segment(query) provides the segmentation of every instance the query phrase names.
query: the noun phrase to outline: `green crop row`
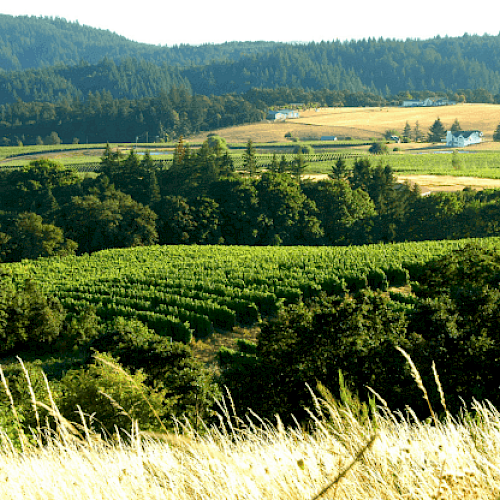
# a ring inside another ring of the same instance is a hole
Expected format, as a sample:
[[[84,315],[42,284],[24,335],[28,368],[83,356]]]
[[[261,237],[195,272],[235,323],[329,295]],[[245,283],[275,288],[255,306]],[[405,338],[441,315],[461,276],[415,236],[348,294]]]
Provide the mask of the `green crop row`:
[[[194,335],[199,337],[207,335],[215,328],[231,329],[237,323],[248,324],[275,314],[283,304],[296,302],[325,293],[330,295],[369,287],[382,290],[418,279],[420,269],[430,260],[466,244],[470,240],[462,240],[342,247],[156,246],[102,251],[88,256],[45,259],[2,265],[0,271],[10,274],[16,282],[21,283],[28,278],[34,281],[46,292],[58,296],[64,305],[71,309],[93,305],[105,321],[121,316],[139,319],[158,332],[178,340],[187,341]],[[500,238],[480,240],[484,246],[500,248]]]

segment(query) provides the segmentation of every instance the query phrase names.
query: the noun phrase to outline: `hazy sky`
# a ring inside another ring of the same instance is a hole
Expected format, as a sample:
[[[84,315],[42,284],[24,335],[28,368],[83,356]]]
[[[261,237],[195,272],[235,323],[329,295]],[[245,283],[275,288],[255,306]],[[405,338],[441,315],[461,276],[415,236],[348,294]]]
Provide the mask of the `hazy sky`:
[[[127,1],[91,0],[73,2],[69,0],[17,0],[3,3],[0,7],[0,13],[14,15],[52,16],[111,31],[137,41],[162,45],[216,43],[231,41],[265,40],[270,41],[319,41],[346,40],[376,37],[403,39],[410,38],[427,39],[437,35],[460,36],[465,33],[498,35],[500,29],[497,3],[490,0],[474,3],[442,2],[423,0],[416,2],[399,2],[382,0],[360,1],[344,0],[338,3],[333,0],[294,1],[254,0],[249,2],[222,0],[171,0]]]

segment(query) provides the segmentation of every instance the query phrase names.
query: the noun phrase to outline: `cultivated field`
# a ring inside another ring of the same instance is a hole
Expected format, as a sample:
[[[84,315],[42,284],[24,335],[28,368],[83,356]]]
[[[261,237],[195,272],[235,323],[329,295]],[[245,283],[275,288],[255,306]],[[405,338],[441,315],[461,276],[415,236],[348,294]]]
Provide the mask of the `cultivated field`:
[[[256,142],[266,142],[283,141],[285,134],[290,131],[296,137],[315,137],[319,138],[324,135],[346,136],[358,139],[369,140],[382,137],[384,131],[392,129],[402,132],[407,120],[413,129],[417,120],[422,133],[426,135],[430,126],[439,116],[445,127],[450,128],[456,118],[464,130],[477,129],[483,131],[485,141],[491,141],[493,133],[500,122],[500,104],[459,104],[452,106],[417,108],[388,107],[380,108],[367,107],[357,108],[321,108],[317,110],[311,109],[300,113],[300,118],[278,123],[263,122],[258,124],[246,125],[219,130],[218,133],[229,142],[246,142],[249,138]],[[208,134],[204,133],[191,138],[193,141],[203,140]]]

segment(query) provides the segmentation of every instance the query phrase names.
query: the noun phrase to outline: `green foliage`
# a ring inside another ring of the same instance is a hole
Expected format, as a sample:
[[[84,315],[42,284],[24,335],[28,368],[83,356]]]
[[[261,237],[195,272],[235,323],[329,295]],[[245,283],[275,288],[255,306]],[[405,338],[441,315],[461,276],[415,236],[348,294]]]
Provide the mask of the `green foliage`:
[[[389,401],[396,403],[409,385],[401,368],[394,360],[394,345],[405,345],[406,320],[403,314],[392,308],[388,300],[380,295],[364,292],[354,297],[323,298],[307,307],[301,304],[288,306],[276,319],[264,324],[258,338],[256,367],[249,383],[264,391],[259,401],[245,403],[259,413],[271,411],[280,413],[285,419],[292,413],[299,419],[306,418],[301,409],[310,405],[310,395],[306,385],[315,388],[318,381],[338,397],[339,385],[339,369],[359,392],[367,385],[381,391]]]
[[[162,392],[153,390],[144,384],[146,377],[141,371],[137,371],[133,374],[119,365],[112,357],[106,354],[101,354],[94,358],[93,363],[86,368],[69,370],[59,383],[59,393],[56,403],[62,415],[71,422],[80,422],[79,409],[84,412],[95,431],[103,431],[109,436],[117,432],[129,433],[135,420],[142,430],[161,430],[161,425],[157,418],[157,414],[160,418],[168,413],[169,409],[168,401]]]
[[[0,288],[0,339],[2,343],[0,350],[4,355],[20,349],[24,349],[34,352],[45,349],[58,338],[61,332],[65,315],[59,300],[43,296],[33,282],[28,280],[21,289],[17,289],[7,276],[2,276]]]
[[[113,189],[109,189],[101,195],[88,195],[81,197],[75,197],[60,211],[59,220],[67,236],[78,243],[79,251],[88,253],[112,247],[126,247],[148,245],[157,242],[157,235],[155,223],[157,216],[150,208],[136,202],[128,195]]]
[[[455,120],[450,128],[451,132],[457,132],[462,130],[462,129],[458,120],[459,119],[455,119]]]
[[[370,146],[369,151],[370,153],[375,154],[388,154],[388,148],[386,144],[379,142],[375,142]]]
[[[43,376],[42,364],[39,360],[31,363],[26,362],[22,364],[18,363],[4,364],[2,368],[5,379],[0,388],[0,427],[18,448],[22,446],[21,440],[30,440],[32,431],[37,430],[48,423],[52,425],[53,421],[50,411],[51,403],[46,381]],[[52,397],[57,390],[55,383],[51,388]],[[35,404],[34,399],[41,404]]]
[[[164,415],[171,417],[187,418],[197,427],[201,425],[201,421],[209,418],[213,414],[211,409],[217,390],[209,371],[203,367],[201,363],[195,359],[189,347],[156,334],[138,321],[117,318],[110,326],[107,333],[94,341],[91,349],[101,352],[109,352],[125,367],[135,373],[141,371],[144,375],[142,382],[151,389],[162,395],[162,403],[165,407]]]
[[[4,240],[0,246],[0,251],[3,261],[8,262],[19,261],[25,259],[35,259],[39,257],[64,256],[74,254],[78,246],[76,242],[65,238],[62,229],[51,224],[44,224],[41,216],[33,213],[20,213],[12,222],[9,226],[2,228],[5,232]]]
[[[500,142],[500,123],[495,130],[493,136],[493,140],[496,142]]]
[[[403,132],[403,137],[404,141],[409,142],[411,141],[412,135],[412,129],[410,124],[408,123],[410,122],[406,122]]]
[[[251,176],[255,175],[257,169],[256,156],[255,148],[251,139],[249,139],[243,156],[243,162],[244,170]]]
[[[444,138],[446,134],[446,130],[439,117],[434,122],[429,129],[428,138],[428,142],[441,142],[443,138]]]
[[[314,153],[314,149],[311,144],[301,143],[295,145],[293,149],[293,153],[297,155],[300,153],[305,154],[312,154]]]
[[[478,291],[486,287],[497,287],[500,280],[500,253],[495,249],[486,247],[479,243],[470,243],[461,248],[446,254],[427,263],[424,270],[418,278],[418,287],[416,291],[420,297],[435,298],[443,294],[456,295],[459,291],[472,290]]]
[[[318,217],[325,234],[325,243],[339,245],[355,244],[361,240],[370,224],[370,220],[375,214],[375,207],[367,192],[360,189],[353,190],[350,184],[344,180],[337,180],[333,181],[323,181],[311,182],[304,185],[303,189],[306,195],[315,203],[318,210]]]
[[[338,160],[335,163],[332,167],[332,172],[328,174],[330,178],[334,179],[335,180],[341,180],[347,177],[348,172],[346,160],[344,156],[339,156]]]
[[[455,149],[452,154],[452,167],[456,170],[461,169],[462,167],[462,162],[457,151]]]
[[[313,202],[308,199],[300,189],[300,185],[289,176],[282,174],[276,174],[267,171],[261,177],[256,186],[259,203],[261,208],[258,220],[258,230],[259,238],[258,243],[266,245],[297,244],[297,242],[307,240],[311,242],[322,237],[322,231],[316,216],[317,210]]]

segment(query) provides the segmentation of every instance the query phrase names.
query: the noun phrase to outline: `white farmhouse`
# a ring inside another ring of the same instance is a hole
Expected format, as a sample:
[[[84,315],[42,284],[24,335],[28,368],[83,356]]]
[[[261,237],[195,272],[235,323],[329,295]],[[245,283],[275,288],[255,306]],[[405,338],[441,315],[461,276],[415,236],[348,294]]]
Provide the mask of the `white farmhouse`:
[[[471,131],[459,131],[453,132],[447,130],[446,143],[448,147],[464,147],[472,144],[476,144],[482,142],[483,132],[476,130]]]

